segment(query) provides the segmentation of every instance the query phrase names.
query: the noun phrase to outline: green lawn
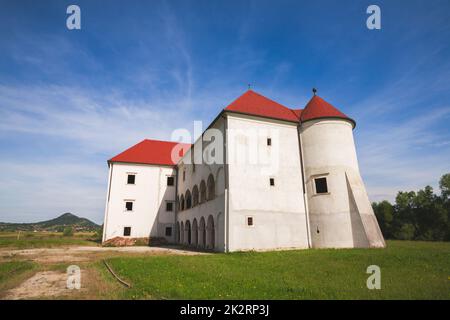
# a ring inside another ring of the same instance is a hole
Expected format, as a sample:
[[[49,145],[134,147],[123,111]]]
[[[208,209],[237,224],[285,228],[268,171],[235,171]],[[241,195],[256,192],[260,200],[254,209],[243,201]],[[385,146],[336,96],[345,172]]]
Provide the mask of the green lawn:
[[[62,233],[50,232],[22,232],[19,234],[16,232],[0,232],[0,248],[12,248],[16,249],[37,248],[47,248],[70,245],[97,245],[96,242],[89,240],[94,237],[94,233],[77,233],[72,236],[64,237]]]
[[[131,289],[121,291],[121,298],[142,299],[148,298],[187,299],[450,299],[450,243],[394,241],[388,241],[388,249],[299,250],[258,253],[254,252],[206,255],[202,256],[169,256],[121,257],[109,259],[110,264],[118,275],[133,285]],[[369,276],[366,272],[367,267],[374,264],[381,268],[381,290],[367,290],[366,281]],[[103,268],[99,262],[98,267]]]
[[[36,267],[35,263],[28,261],[11,261],[7,262],[0,262],[0,296],[4,289],[7,289],[13,286],[25,278]]]

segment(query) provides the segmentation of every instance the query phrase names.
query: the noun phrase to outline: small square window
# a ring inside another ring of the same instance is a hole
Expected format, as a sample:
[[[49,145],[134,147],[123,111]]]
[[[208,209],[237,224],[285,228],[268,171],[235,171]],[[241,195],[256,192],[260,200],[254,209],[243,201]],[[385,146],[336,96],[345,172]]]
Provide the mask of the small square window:
[[[171,202],[166,202],[166,211],[173,211],[173,203]]]
[[[126,211],[132,211],[133,209],[133,202],[131,201],[126,201],[125,205],[126,209]]]
[[[127,184],[135,184],[135,175],[133,174],[128,174],[127,179]]]
[[[131,227],[124,227],[123,234],[123,236],[130,236],[131,234]]]
[[[247,226],[253,226],[253,217],[247,217]]]
[[[267,138],[267,146],[271,146],[272,145],[272,141],[271,138]]]
[[[314,179],[315,183],[316,194],[321,194],[328,193],[327,181],[326,177],[320,177],[322,178],[318,178]]]
[[[275,183],[274,178],[270,178],[270,186],[275,186]]]
[[[165,230],[165,236],[169,237],[172,236],[172,227],[166,227]]]
[[[167,176],[167,186],[173,186],[174,184],[174,178],[173,176],[169,176],[168,178]]]

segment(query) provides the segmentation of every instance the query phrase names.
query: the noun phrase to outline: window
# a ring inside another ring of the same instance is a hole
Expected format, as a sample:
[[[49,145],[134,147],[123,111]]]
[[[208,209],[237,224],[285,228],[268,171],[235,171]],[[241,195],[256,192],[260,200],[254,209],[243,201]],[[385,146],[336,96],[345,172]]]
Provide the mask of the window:
[[[316,178],[314,179],[315,183],[315,188],[316,194],[321,194],[328,193],[327,182],[327,181],[326,177],[322,177],[320,178]]]
[[[173,203],[171,202],[166,202],[166,211],[173,211]]]
[[[184,169],[183,171],[183,181],[185,181],[185,173],[186,173]]]
[[[275,183],[274,178],[270,178],[270,186],[275,186]]]
[[[272,144],[271,138],[267,138],[267,146],[271,146]]]
[[[247,217],[247,226],[253,226],[253,217]]]
[[[165,236],[170,237],[172,236],[172,227],[166,227],[165,230]]]
[[[124,227],[123,234],[123,236],[130,236],[131,234],[131,227]]]
[[[127,179],[127,184],[135,184],[135,174],[128,174]]]
[[[125,205],[126,211],[132,211],[133,209],[133,202],[131,201],[126,201]]]
[[[169,176],[168,178],[167,176],[167,186],[174,186],[174,178],[173,176]]]

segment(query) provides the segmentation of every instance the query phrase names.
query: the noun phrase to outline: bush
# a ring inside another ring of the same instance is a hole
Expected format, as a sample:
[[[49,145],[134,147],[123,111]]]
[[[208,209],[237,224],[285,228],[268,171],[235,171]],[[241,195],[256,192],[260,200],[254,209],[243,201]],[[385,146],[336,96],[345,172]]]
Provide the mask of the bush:
[[[71,227],[66,227],[65,229],[64,227],[63,236],[73,236],[74,232],[73,233],[73,228]]]

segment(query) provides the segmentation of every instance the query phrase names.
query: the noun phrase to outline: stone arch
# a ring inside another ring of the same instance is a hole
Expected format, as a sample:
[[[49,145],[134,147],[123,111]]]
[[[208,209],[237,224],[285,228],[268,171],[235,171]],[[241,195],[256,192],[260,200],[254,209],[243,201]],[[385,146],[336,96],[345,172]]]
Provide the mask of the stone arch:
[[[215,230],[214,219],[212,215],[209,215],[207,220],[206,233],[206,248],[209,249],[213,250],[215,247]]]
[[[211,173],[208,177],[207,182],[207,200],[213,200],[215,197],[215,183],[214,178],[212,174]]]
[[[198,223],[196,218],[194,218],[192,226],[192,245],[196,247],[198,246]]]
[[[186,191],[185,198],[185,203],[186,201],[185,205],[186,209],[190,209],[192,206],[192,199],[190,190],[189,189]]]
[[[192,238],[191,235],[191,224],[189,220],[187,220],[185,224],[185,244],[190,245],[191,243]]]
[[[192,197],[193,201],[192,206],[194,207],[198,205],[199,203],[199,190],[197,186],[198,185],[194,185],[192,193]]]
[[[204,203],[206,200],[206,194],[207,196],[206,188],[206,184],[204,180],[202,180],[200,184],[200,203]]]
[[[225,184],[224,169],[221,167],[219,167],[216,173],[215,178],[215,189],[216,193],[219,192],[225,188]]]
[[[180,227],[180,244],[184,244],[184,226],[183,222],[181,222]]]
[[[204,217],[201,217],[199,225],[199,247],[204,248],[206,247],[206,225]]]
[[[185,204],[184,195],[181,195],[180,200],[180,204],[179,208],[180,206],[180,211],[183,211],[185,208]]]

